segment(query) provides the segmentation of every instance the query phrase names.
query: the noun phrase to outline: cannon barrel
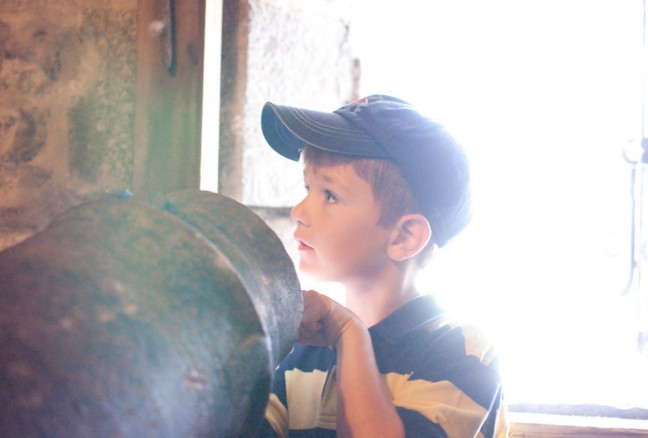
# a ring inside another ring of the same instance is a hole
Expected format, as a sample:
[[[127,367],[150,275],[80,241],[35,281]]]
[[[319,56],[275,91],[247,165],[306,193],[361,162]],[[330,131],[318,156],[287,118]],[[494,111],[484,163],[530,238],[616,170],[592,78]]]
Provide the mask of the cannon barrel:
[[[228,437],[253,435],[261,421],[274,368],[296,339],[302,308],[300,286],[292,263],[275,233],[250,209],[222,195],[198,191],[182,191],[144,201],[111,199],[85,203],[64,213],[40,233],[0,253],[0,428],[5,436],[28,437]]]

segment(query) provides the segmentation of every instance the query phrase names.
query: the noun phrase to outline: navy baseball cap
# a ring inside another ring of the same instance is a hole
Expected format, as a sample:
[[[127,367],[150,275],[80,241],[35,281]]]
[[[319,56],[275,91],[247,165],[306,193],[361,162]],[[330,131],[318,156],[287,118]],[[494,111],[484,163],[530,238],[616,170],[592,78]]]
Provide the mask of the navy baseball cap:
[[[262,131],[269,145],[278,153],[291,160],[298,161],[302,150],[306,144],[321,150],[363,158],[387,159],[393,162],[400,170],[430,224],[438,246],[443,246],[466,226],[470,219],[469,167],[466,155],[462,147],[447,133],[444,127],[422,115],[405,101],[385,95],[372,95],[347,104],[332,112],[315,111],[267,102],[262,109]]]

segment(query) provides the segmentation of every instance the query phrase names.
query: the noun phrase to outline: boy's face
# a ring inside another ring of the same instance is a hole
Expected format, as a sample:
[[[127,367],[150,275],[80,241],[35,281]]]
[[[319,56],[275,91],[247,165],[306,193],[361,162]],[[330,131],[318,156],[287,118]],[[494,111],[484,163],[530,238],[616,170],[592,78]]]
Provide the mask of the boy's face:
[[[304,172],[304,177],[307,194],[301,202],[293,208],[291,216],[297,225],[294,235],[299,244],[300,268],[302,272],[319,280],[344,282],[374,276],[390,261],[387,254],[390,230],[379,226],[380,209],[374,198],[372,189],[369,183],[358,176],[352,166],[348,164],[329,166],[322,166],[315,168],[307,163]]]

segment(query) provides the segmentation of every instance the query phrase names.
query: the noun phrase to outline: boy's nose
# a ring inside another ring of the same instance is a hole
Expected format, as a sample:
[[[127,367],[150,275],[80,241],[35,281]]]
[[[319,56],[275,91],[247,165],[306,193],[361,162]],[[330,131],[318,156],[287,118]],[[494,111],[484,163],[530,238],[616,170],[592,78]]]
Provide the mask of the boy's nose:
[[[291,213],[290,215],[292,220],[297,223],[301,223],[304,224],[305,222],[305,211],[304,204],[306,200],[306,198],[303,199],[297,204],[292,208]]]

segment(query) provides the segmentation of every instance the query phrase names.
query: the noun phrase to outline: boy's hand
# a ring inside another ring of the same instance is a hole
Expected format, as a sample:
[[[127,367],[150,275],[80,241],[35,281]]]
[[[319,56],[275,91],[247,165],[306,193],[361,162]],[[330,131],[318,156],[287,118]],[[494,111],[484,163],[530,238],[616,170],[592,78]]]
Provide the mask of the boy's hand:
[[[337,346],[337,410],[336,427],[338,436],[377,436],[404,437],[404,427],[393,403],[384,378],[377,368],[370,334],[362,321],[351,311],[331,298],[313,291],[303,291],[304,303],[304,312],[299,331],[298,342],[318,346]]]
[[[299,330],[298,342],[316,346],[331,346],[336,345],[342,334],[355,322],[359,320],[350,310],[328,297],[311,290],[303,291],[304,305],[304,311],[302,321]]]

